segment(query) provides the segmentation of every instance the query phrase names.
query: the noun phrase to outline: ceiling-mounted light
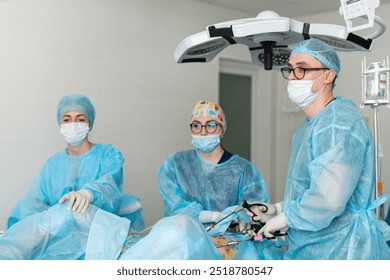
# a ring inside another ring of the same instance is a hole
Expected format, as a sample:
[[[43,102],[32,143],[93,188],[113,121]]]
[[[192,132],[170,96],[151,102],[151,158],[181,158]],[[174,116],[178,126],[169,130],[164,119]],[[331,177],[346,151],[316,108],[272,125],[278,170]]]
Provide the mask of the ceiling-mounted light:
[[[229,21],[207,26],[206,31],[185,38],[174,52],[174,56],[177,63],[194,62],[207,62],[213,59],[224,49],[233,44],[242,44],[247,46],[250,52],[252,63],[263,66],[265,70],[272,70],[274,67],[279,68],[287,64],[290,52],[300,41],[310,38],[316,38],[326,42],[338,51],[370,51],[373,45],[373,39],[381,35],[385,28],[385,24],[378,17],[376,20],[381,28],[380,32],[375,33],[370,37],[364,38],[352,33],[348,32],[347,28],[339,25],[311,23],[306,23],[280,16],[275,11],[264,11],[258,14],[256,18],[252,18]]]
[[[196,62],[207,62],[211,60],[221,52],[225,48],[230,44],[226,39],[222,38],[209,38],[206,32],[201,32],[188,37],[177,47],[174,53],[174,57],[177,63]]]

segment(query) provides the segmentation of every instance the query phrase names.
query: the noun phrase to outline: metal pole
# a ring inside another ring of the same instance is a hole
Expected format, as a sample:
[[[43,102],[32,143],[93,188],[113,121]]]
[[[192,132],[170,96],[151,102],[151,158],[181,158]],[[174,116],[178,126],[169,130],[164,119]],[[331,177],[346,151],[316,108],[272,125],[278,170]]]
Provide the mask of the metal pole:
[[[373,107],[374,121],[374,146],[375,166],[375,190],[374,194],[375,200],[379,197],[378,182],[378,119],[377,121],[378,113],[378,103],[377,103],[372,106]],[[380,214],[380,210],[378,206],[375,210],[377,216],[379,219]]]

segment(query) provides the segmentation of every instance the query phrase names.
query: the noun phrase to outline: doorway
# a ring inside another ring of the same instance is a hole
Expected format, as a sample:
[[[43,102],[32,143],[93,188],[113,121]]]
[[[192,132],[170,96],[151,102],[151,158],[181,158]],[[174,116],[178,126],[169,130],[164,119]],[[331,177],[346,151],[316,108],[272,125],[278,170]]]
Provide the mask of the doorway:
[[[251,161],[256,165],[256,161],[259,150],[258,134],[261,116],[256,108],[258,104],[260,68],[250,62],[236,61],[237,60],[220,59],[219,87],[219,102],[226,115],[227,125],[227,130],[223,140],[223,146],[232,153],[237,154]]]
[[[225,113],[228,127],[223,138],[223,147],[232,153],[237,154],[246,159],[251,160],[251,76],[239,74],[227,73],[221,73],[219,75],[219,102]]]

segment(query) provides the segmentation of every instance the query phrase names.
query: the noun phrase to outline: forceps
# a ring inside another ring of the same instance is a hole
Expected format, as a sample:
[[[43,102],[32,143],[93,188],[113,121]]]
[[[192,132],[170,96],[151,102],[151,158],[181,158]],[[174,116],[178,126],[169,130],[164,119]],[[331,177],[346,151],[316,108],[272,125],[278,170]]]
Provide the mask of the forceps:
[[[266,210],[262,211],[264,213],[268,211],[268,209],[267,205],[266,205],[262,203],[253,203],[249,204],[246,200],[244,200],[242,206],[243,207],[253,214],[252,221],[255,222],[260,222],[258,223],[263,224],[259,221],[255,221],[253,218],[257,215],[253,210],[252,212],[251,207],[256,206],[260,206],[258,207],[262,206],[266,208],[264,209]]]

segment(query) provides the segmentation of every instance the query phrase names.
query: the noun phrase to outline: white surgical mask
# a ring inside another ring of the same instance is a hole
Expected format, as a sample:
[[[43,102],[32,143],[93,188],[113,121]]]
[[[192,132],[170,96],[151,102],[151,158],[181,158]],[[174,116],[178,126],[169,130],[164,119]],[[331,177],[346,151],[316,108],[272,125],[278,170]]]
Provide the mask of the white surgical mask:
[[[60,133],[70,145],[75,146],[79,146],[85,138],[87,135],[89,131],[89,124],[87,123],[79,123],[73,122],[71,123],[61,124],[60,129]]]
[[[288,83],[287,89],[289,96],[290,100],[295,104],[301,108],[305,108],[306,107],[313,102],[318,95],[323,89],[325,87],[325,83],[323,86],[318,92],[312,92],[312,87],[315,80],[316,80],[323,75],[320,75],[319,77],[314,80],[289,80]]]
[[[203,152],[208,153],[215,149],[220,143],[220,138],[219,134],[213,134],[204,136],[196,135],[192,135],[192,144],[197,148]]]

